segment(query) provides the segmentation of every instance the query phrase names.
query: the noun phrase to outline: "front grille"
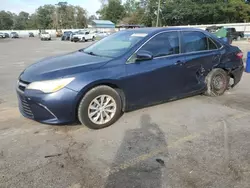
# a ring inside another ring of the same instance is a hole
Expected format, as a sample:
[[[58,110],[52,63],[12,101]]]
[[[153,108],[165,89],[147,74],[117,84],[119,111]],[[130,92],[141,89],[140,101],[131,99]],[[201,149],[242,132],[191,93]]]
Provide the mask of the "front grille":
[[[28,103],[24,97],[20,97],[21,106],[23,110],[23,111],[27,116],[32,117],[33,117],[33,114]]]
[[[18,84],[18,88],[22,91],[24,91],[28,85],[30,83],[28,82],[24,82],[26,81],[19,80]]]

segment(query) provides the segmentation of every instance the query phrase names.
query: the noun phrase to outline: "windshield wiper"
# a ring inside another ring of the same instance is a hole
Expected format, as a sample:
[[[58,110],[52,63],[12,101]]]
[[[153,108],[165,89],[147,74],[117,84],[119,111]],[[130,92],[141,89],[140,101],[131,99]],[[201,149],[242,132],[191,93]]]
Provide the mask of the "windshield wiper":
[[[86,52],[82,50],[80,51],[83,52],[87,54],[95,56],[100,56],[92,52]]]
[[[114,58],[110,56],[106,56],[95,54],[95,53],[91,51],[92,52],[87,52],[83,50],[85,49],[82,49],[78,51],[83,52],[90,55],[102,57],[112,58]]]

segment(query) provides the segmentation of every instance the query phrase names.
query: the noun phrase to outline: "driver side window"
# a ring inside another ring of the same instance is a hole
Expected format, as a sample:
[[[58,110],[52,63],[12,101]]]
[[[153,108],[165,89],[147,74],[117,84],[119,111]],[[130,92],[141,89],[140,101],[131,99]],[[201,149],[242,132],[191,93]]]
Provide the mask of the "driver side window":
[[[154,58],[157,57],[167,56],[170,55],[179,54],[180,51],[179,40],[178,32],[174,31],[170,31],[172,32],[167,32],[161,33],[157,35],[147,42],[140,50],[152,52]]]

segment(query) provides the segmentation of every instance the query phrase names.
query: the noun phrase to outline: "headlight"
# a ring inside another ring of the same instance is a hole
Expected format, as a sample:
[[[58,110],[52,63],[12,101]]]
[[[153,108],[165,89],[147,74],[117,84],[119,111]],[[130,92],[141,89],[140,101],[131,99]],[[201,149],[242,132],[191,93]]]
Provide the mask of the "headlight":
[[[61,78],[63,79],[50,80],[44,81],[34,82],[28,85],[27,89],[39,90],[45,93],[52,93],[57,91],[63,88],[75,79],[76,78]]]

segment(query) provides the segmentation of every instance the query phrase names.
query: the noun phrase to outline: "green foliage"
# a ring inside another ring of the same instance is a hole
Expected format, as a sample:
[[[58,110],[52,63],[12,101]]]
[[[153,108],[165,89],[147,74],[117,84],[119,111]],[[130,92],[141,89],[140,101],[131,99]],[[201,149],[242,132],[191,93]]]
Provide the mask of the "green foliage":
[[[12,28],[13,22],[13,17],[12,13],[3,11],[1,11],[0,14],[0,30],[7,30]]]
[[[37,25],[39,29],[47,29],[52,28],[53,24],[53,15],[55,11],[55,7],[52,5],[46,5],[42,6],[38,8],[36,14],[37,12]]]
[[[105,20],[109,20],[116,24],[123,18],[125,14],[125,10],[123,5],[121,4],[121,0],[109,0],[107,4],[104,4],[102,8],[98,11],[97,12],[100,16],[100,18]]]
[[[160,0],[161,4],[160,8],[159,21],[160,26],[182,25],[193,24],[208,24],[240,22],[250,22],[250,0],[244,1],[246,0]],[[96,15],[92,15],[87,19],[87,11],[83,8],[79,6],[73,6],[65,2],[60,2],[56,5],[46,5],[38,7],[35,13],[30,15],[29,13],[21,11],[18,15],[13,13],[4,11],[0,11],[0,30],[5,29],[27,29],[72,28],[82,28],[87,27],[87,23],[91,23],[92,20],[97,19]],[[97,12],[100,19],[110,20],[116,24],[143,24],[146,26],[155,26],[156,24],[158,4],[159,0],[126,0],[125,2],[121,0],[100,0],[102,6]]]
[[[87,27],[87,13],[85,9],[79,6],[74,6],[70,5],[66,2],[60,2],[56,5],[52,5],[50,4],[38,7],[35,13],[30,15],[26,12],[21,12],[17,15],[13,13],[9,12],[1,11],[0,14],[0,30],[7,29],[15,29],[19,30],[26,29],[36,29],[67,28],[82,28]]]

